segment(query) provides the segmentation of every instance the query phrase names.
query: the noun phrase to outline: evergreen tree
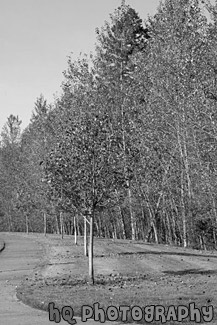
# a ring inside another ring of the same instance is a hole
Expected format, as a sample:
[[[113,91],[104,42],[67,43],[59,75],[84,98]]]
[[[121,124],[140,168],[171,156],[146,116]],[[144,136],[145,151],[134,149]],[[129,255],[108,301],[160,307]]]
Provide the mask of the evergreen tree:
[[[139,51],[144,51],[149,37],[147,29],[143,27],[142,21],[134,9],[128,5],[127,6],[123,0],[121,6],[116,9],[114,13],[110,15],[111,21],[110,23],[106,21],[104,27],[96,29],[97,36],[96,55],[95,62],[97,74],[108,82],[112,78],[116,77],[116,79],[124,78],[125,76],[129,76],[130,72],[134,69],[131,59],[131,55]],[[110,85],[112,85],[112,81]]]

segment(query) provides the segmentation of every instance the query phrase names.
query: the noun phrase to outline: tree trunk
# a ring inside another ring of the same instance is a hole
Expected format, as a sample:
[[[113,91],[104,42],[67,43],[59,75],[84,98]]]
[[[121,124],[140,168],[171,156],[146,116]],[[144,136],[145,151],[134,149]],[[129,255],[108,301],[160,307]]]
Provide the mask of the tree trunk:
[[[124,218],[120,203],[120,201],[117,189],[115,189],[116,196],[118,209],[120,217],[120,222],[121,228],[123,239],[126,239],[126,235],[124,222]]]
[[[96,237],[100,237],[99,227],[98,222],[96,217],[95,216],[95,220],[96,232]]]
[[[186,224],[186,214],[184,200],[184,184],[183,175],[183,171],[181,171],[181,212],[182,216],[183,232],[183,245],[186,249],[187,245],[187,241]]]
[[[85,215],[84,217],[84,255],[87,256],[88,256],[88,251],[87,246],[88,248],[87,232],[87,220]]]
[[[146,200],[149,213],[151,222],[150,225],[150,229],[149,233],[150,232],[153,230],[155,241],[158,245],[159,241],[157,231],[157,230],[154,219],[155,219],[153,213],[153,211],[150,204],[147,196],[146,195]]]
[[[137,185],[140,191],[142,197],[145,201],[149,212],[150,220],[150,227],[148,231],[147,240],[147,242],[150,238],[150,236],[153,230],[154,233],[155,241],[158,245],[159,242],[157,230],[155,223],[155,216],[154,211],[151,206],[149,198],[146,192],[142,188],[139,184],[139,182],[136,174],[135,172],[135,176],[137,184]],[[160,203],[160,200],[159,201]]]
[[[9,208],[9,212],[6,212],[6,214],[8,222],[8,231],[11,232],[12,230],[12,226],[11,213]]]
[[[121,121],[122,141],[123,148],[124,166],[124,174],[126,181],[126,185],[128,189],[128,199],[130,216],[131,224],[131,236],[132,240],[135,240],[136,238],[135,219],[135,218],[132,205],[132,197],[131,186],[127,169],[127,162],[126,143],[126,138],[125,134],[126,132],[125,128],[124,113],[124,103],[125,97],[123,96],[121,100]],[[123,63],[121,60],[121,66],[120,83],[121,97],[123,94],[123,74],[122,76],[123,70]],[[122,46],[122,41],[121,43],[121,48]]]
[[[171,244],[173,240],[172,239],[172,231],[171,227],[172,228],[170,220],[169,215],[166,208],[165,207],[165,195],[163,198],[164,216],[165,214],[165,222],[166,228],[165,226],[166,231],[168,228],[168,234],[167,239],[168,237],[168,243]]]
[[[90,216],[90,232],[89,249],[89,276],[91,284],[94,284],[94,277],[93,260],[93,243],[94,239],[93,232],[94,216],[94,207]]]
[[[132,195],[130,186],[130,182],[128,181],[127,180],[128,192],[129,208],[130,214],[131,230],[131,237],[132,235],[131,239],[134,240],[136,240],[136,231],[135,222],[135,218],[132,206]]]
[[[99,233],[99,237],[102,238],[103,237],[102,230],[102,225],[100,216],[99,215],[98,220]]]
[[[213,195],[213,193],[211,193],[212,199],[212,204],[215,220],[215,224],[217,224],[217,212],[215,199]]]
[[[26,224],[26,233],[29,234],[29,225],[27,212],[25,216]]]
[[[117,239],[117,231],[116,224],[114,221],[113,226],[113,239]]]
[[[63,219],[63,214],[64,213],[60,212],[60,218],[61,232],[61,236],[62,240],[64,236],[64,232]]]
[[[201,234],[199,238],[200,238],[200,245],[202,250],[206,250],[206,247],[204,239],[204,234]]]
[[[216,249],[216,245],[217,245],[216,241],[216,237],[215,228],[213,228],[213,237],[214,245],[214,249]]]
[[[44,234],[46,237],[47,227],[47,217],[45,211],[43,215],[44,217]]]
[[[177,137],[179,149],[180,154],[181,162],[184,166],[181,165],[181,208],[183,228],[183,246],[187,248],[187,239],[186,218],[186,209],[184,199],[185,194],[184,181],[184,174],[186,174],[187,181],[188,187],[188,206],[189,220],[192,221],[190,214],[192,192],[191,187],[191,183],[189,171],[189,166],[187,153],[186,140],[186,130],[180,129],[180,123],[178,120],[177,127]],[[185,113],[183,107],[182,109],[182,123],[185,129]],[[181,136],[183,139],[183,141],[181,141]]]
[[[108,226],[105,226],[105,237],[109,239],[110,239],[110,231]]]
[[[176,246],[178,243],[178,241],[176,231],[176,223],[173,208],[176,212],[176,215],[179,215],[177,214],[177,210],[176,206],[172,206],[175,204],[172,197],[172,194],[170,193],[171,198],[170,199],[171,214],[172,218],[172,224],[171,226],[173,234],[173,236]]]
[[[56,229],[56,233],[59,235],[60,234],[60,230],[59,226],[58,217],[56,213],[55,215]]]
[[[77,235],[76,222],[76,218],[74,215],[74,235],[75,245],[77,245]]]
[[[155,224],[153,220],[152,223],[152,225],[154,233],[155,241],[158,245],[159,242],[158,235],[157,233],[157,229]]]

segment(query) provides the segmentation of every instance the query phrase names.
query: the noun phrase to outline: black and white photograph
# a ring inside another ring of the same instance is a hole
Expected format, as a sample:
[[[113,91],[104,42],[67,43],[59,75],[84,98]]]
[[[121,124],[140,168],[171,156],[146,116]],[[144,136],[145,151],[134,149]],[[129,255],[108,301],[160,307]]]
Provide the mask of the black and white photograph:
[[[217,324],[217,0],[0,0],[0,325],[37,325],[68,324],[107,325],[166,324],[170,325]]]

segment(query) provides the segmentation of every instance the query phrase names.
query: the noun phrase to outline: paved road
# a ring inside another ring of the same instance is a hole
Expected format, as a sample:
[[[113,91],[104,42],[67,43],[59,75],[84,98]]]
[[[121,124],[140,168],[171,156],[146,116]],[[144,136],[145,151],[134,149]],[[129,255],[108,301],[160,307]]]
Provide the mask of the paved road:
[[[48,313],[46,312],[34,309],[25,305],[16,298],[15,290],[20,281],[32,271],[40,261],[43,254],[42,247],[36,242],[25,237],[12,234],[4,234],[0,233],[0,237],[5,241],[6,245],[4,250],[0,254],[0,324],[5,325],[46,325],[57,324],[54,322],[50,322]],[[91,321],[84,323],[80,321],[80,319],[76,318],[78,324],[88,324],[86,325],[100,324],[99,322]],[[70,324],[63,320],[58,324]],[[113,324],[109,322],[108,324]]]

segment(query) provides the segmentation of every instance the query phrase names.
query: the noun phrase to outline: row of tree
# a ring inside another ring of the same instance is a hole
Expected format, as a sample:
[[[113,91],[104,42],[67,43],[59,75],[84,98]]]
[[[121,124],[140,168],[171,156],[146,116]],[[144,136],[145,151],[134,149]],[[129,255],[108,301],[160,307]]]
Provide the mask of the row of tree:
[[[203,248],[216,247],[217,206],[217,156],[216,152],[217,134],[217,6],[197,0],[165,0],[159,7],[155,15],[147,19],[144,26],[136,11],[123,2],[101,29],[96,29],[97,41],[95,54],[90,56],[84,55],[74,62],[70,57],[62,86],[62,95],[49,105],[42,95],[37,99],[30,123],[21,134],[19,118],[11,115],[3,128],[0,155],[0,229],[5,231],[43,231],[83,235],[87,219],[92,233],[100,237],[144,240]],[[205,12],[210,14],[209,21]]]

